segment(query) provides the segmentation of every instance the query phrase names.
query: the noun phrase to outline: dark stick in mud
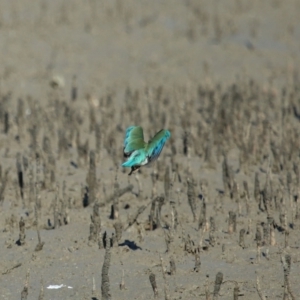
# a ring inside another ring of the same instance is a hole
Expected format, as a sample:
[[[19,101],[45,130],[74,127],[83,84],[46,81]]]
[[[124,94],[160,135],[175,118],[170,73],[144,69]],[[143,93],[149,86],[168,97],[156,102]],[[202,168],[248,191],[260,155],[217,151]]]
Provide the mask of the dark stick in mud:
[[[152,272],[149,276],[149,278],[154,294],[154,298],[157,298],[158,296],[158,291],[156,283],[156,278],[154,274]]]
[[[229,211],[228,226],[228,233],[231,234],[234,232],[236,232],[236,213],[232,212],[234,211]]]
[[[102,268],[102,274],[101,287],[101,291],[102,299],[105,300],[109,300],[111,299],[110,290],[110,284],[108,272],[110,267],[111,257],[110,241],[107,237],[106,242],[106,246],[104,260]]]
[[[239,240],[239,246],[244,249],[245,247],[245,235],[246,231],[245,229],[241,229],[240,231]]]
[[[115,241],[114,245],[117,246],[120,241],[122,237],[123,225],[121,221],[117,221],[119,222],[114,223],[115,233]]]
[[[218,272],[216,276],[214,288],[213,295],[213,300],[217,300],[219,296],[219,294],[223,280],[223,274],[222,272]]]
[[[43,283],[43,279],[41,279],[40,284],[40,291],[39,295],[38,300],[44,300],[44,290]]]
[[[28,293],[29,287],[29,283],[30,269],[27,270],[27,271],[25,280],[23,289],[21,293],[21,300],[27,300]]]
[[[264,294],[261,289],[259,278],[259,276],[257,272],[256,275],[256,289],[259,296],[261,300],[266,300],[266,296]]]
[[[193,179],[189,178],[187,180],[188,189],[187,187],[187,192],[188,202],[192,212],[193,216],[193,220],[195,223],[197,219],[196,216],[196,206],[195,195],[194,184],[195,186]]]
[[[289,299],[289,295],[290,296],[292,300],[296,300],[296,298],[294,294],[291,289],[290,278],[291,260],[291,255],[289,254],[287,254],[283,256],[282,255],[281,260],[284,272],[284,298],[282,299]]]
[[[170,275],[175,275],[176,271],[176,266],[175,261],[173,256],[171,256],[170,259]]]
[[[164,283],[164,288],[165,300],[169,300],[170,298],[169,284],[168,284],[166,276],[166,271],[164,265],[162,256],[160,254],[160,261],[161,267]]]
[[[17,242],[18,245],[21,246],[25,244],[25,236],[26,238],[25,229],[25,224],[24,219],[25,218],[21,217],[19,223],[19,228],[20,232],[19,235],[19,240]]]

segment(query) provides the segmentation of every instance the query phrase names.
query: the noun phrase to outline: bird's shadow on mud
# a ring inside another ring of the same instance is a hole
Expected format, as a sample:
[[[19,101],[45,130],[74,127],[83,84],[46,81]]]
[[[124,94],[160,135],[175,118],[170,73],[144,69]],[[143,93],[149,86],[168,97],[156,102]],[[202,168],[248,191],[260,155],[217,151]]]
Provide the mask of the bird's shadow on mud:
[[[142,248],[136,245],[137,244],[133,241],[125,240],[124,242],[119,244],[119,246],[126,246],[132,250],[142,250]]]

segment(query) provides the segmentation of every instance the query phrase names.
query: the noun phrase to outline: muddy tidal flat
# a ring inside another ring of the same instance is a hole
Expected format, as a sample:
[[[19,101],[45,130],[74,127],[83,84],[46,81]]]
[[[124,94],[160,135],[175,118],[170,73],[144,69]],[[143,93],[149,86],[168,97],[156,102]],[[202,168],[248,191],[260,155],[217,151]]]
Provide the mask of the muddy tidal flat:
[[[296,0],[239,1],[235,0],[209,1],[197,0],[173,1],[33,0],[13,1],[0,0],[0,300],[25,299],[52,300],[58,299],[99,300],[117,299],[248,300],[300,299],[300,72],[300,2]],[[128,176],[130,169],[122,168],[125,129],[133,125],[142,126],[146,143],[161,129],[168,129],[172,133],[157,161]]]

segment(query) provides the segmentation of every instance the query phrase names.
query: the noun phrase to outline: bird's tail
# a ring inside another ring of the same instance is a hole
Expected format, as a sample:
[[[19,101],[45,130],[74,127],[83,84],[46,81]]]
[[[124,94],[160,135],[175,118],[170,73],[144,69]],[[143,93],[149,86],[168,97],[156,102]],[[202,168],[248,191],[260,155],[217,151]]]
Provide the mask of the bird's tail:
[[[135,150],[130,156],[122,165],[124,167],[132,167],[144,165],[148,162],[144,151],[142,150]]]
[[[122,164],[122,167],[133,167],[135,164],[134,160],[129,158],[127,161]]]

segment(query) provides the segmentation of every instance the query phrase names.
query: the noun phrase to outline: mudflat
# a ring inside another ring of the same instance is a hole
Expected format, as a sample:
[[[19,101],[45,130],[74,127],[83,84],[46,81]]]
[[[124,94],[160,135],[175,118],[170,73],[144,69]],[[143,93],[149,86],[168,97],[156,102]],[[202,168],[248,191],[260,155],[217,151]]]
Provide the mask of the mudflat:
[[[214,1],[95,1],[45,1],[0,1],[0,222],[0,299],[245,299],[300,299],[298,276],[300,271],[299,238],[300,213],[299,206],[300,165],[299,160],[300,82],[299,74],[300,58],[300,2],[295,0],[239,1],[234,0]],[[142,125],[146,142],[161,128],[169,129],[171,136],[157,161],[128,177],[129,169],[122,168],[124,135],[126,128],[133,125]]]

